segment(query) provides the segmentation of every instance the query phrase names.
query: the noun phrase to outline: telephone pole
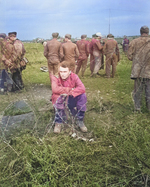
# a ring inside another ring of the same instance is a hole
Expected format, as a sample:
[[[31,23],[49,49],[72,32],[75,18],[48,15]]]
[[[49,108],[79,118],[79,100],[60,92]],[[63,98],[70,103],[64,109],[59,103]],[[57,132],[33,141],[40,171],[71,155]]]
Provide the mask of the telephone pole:
[[[109,11],[109,32],[108,32],[110,35],[110,8]]]

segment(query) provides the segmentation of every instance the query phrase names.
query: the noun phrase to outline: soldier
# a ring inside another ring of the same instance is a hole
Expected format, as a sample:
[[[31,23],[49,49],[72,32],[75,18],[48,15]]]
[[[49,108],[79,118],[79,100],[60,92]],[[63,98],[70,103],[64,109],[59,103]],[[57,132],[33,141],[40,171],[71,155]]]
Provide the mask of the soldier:
[[[11,80],[8,75],[8,73],[5,68],[6,68],[3,62],[2,63],[2,59],[3,51],[5,47],[6,35],[5,33],[1,33],[0,36],[0,93],[4,93],[4,91],[7,91],[6,78],[7,80],[9,79]]]
[[[125,53],[126,54],[128,50],[129,44],[129,39],[127,39],[127,35],[126,37],[125,35],[122,43],[123,46],[123,50]]]
[[[86,40],[87,35],[82,35],[81,38],[82,39],[76,42],[78,43],[76,43],[79,50],[79,54],[80,52],[77,62],[76,74],[78,74],[80,70],[80,69],[82,65],[82,78],[84,75],[84,73],[86,69],[88,57],[89,55],[89,49],[88,42]]]
[[[51,75],[49,74],[54,74],[54,75],[58,74],[58,65],[63,57],[63,55],[62,46],[60,42],[58,41],[57,40],[59,33],[52,33],[53,40],[52,38],[52,40],[47,42],[46,46],[44,48],[44,55],[47,59],[48,65],[49,76]]]
[[[111,65],[112,67],[112,79],[115,75],[117,63],[120,59],[120,56],[118,44],[116,40],[115,40],[113,35],[112,34],[108,34],[107,36],[107,40],[103,48],[103,52],[106,57],[106,77],[109,78],[110,78],[111,72]]]
[[[96,32],[96,37],[92,39],[92,40],[89,47],[90,49],[89,48],[91,58],[90,63],[91,75],[89,76],[93,76],[94,74],[98,74],[98,72],[102,65],[102,54],[103,56],[102,51],[103,47],[100,42],[102,36],[100,32],[98,32],[97,34]]]
[[[83,122],[84,117],[86,109],[86,104],[87,100],[85,92],[85,88],[78,76],[70,71],[70,63],[66,61],[64,61],[60,63],[59,70],[59,77],[55,77],[54,75],[51,75],[52,93],[52,102],[55,109],[55,122],[54,133],[60,133],[62,123],[64,123],[66,118],[66,114],[65,113],[66,107],[68,107],[70,111],[74,118],[76,117],[77,119],[76,123],[82,132],[87,132],[87,129]],[[67,106],[65,104],[67,101]]]
[[[5,45],[5,50],[4,48],[3,53],[2,60],[5,65],[7,70],[9,69],[12,74],[13,86],[13,87],[11,91],[15,91],[20,90],[24,88],[24,86],[22,78],[22,71],[24,68],[24,64],[23,59],[25,52],[26,52],[23,44],[20,40],[16,38],[17,34],[17,32],[11,32],[9,33],[8,34],[8,38]]]
[[[74,42],[73,44],[71,40],[71,36],[70,34],[66,34],[65,37],[65,43],[62,44],[64,56],[63,60],[66,61],[68,61],[70,63],[70,67],[71,71],[75,73],[75,67],[77,58],[78,60],[79,55],[79,51],[77,46]]]
[[[134,105],[136,111],[140,111],[141,109],[141,105],[142,93],[144,89],[145,91],[146,104],[149,111],[150,111],[150,52],[149,54],[150,46],[150,39],[148,35],[149,33],[149,29],[147,26],[143,26],[140,28],[140,32],[141,36],[138,38],[131,41],[129,45],[128,54],[128,59],[132,61],[131,79],[135,80],[134,81],[134,89],[133,93]]]

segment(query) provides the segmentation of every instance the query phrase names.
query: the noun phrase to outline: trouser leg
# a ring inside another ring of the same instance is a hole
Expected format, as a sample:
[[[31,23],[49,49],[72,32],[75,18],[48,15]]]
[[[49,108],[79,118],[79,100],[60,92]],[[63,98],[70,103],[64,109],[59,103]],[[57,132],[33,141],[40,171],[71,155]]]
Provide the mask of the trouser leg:
[[[149,79],[145,81],[145,93],[146,105],[149,111],[150,111],[150,79]]]
[[[78,74],[81,68],[82,62],[83,61],[79,60],[77,62],[76,74]]]
[[[4,84],[6,81],[6,77],[5,73],[6,75],[4,68],[1,72],[1,77],[0,88],[4,89]]]
[[[133,97],[135,110],[140,110],[141,106],[142,95],[143,89],[143,80],[139,78],[137,78],[136,80],[135,78],[134,85]]]
[[[84,118],[84,114],[86,110],[86,105],[87,99],[85,94],[82,94],[76,97],[70,96],[69,97],[68,102],[68,106],[73,116],[77,115],[76,116],[78,120],[83,120]]]
[[[112,77],[116,76],[115,75],[117,63],[117,58],[116,54],[113,55],[112,64]]]
[[[22,79],[21,71],[17,69],[16,72],[15,71],[12,75],[13,85],[13,91],[20,90],[24,87]]]
[[[84,75],[84,73],[86,69],[87,65],[87,59],[85,59],[82,63],[82,78]]]
[[[65,122],[66,121],[66,117],[64,109],[55,109],[55,121],[54,119],[55,123],[59,123],[60,124]]]
[[[106,75],[109,79],[110,78],[111,66],[111,59],[107,58],[106,59]]]
[[[93,72],[95,74],[97,74],[100,69],[101,65],[101,56],[96,56],[94,57],[95,63],[95,64]]]
[[[49,78],[52,73],[53,75],[53,66],[49,63],[48,62],[48,66]]]
[[[56,75],[58,74],[58,64],[54,64],[53,67],[53,74]]]

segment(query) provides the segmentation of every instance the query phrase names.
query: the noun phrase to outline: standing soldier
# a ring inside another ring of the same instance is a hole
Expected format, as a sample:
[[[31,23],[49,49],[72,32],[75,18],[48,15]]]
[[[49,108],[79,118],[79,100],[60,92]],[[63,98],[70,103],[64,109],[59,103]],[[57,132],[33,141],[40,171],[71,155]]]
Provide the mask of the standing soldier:
[[[6,38],[6,34],[5,33],[1,33],[0,36],[0,93],[3,93],[8,90],[7,80],[8,82],[8,79],[12,86],[12,82],[11,79],[8,74],[7,70],[6,72],[6,67],[2,61],[3,52],[5,49]]]
[[[87,35],[82,35],[81,38],[82,39],[76,42],[78,43],[76,43],[79,50],[79,54],[80,53],[77,61],[77,65],[76,74],[78,74],[80,70],[81,66],[82,66],[82,78],[84,75],[84,73],[86,69],[88,57],[89,55],[89,51],[88,47],[89,49],[88,42],[86,40]]]
[[[79,51],[77,46],[74,42],[73,44],[71,40],[71,36],[70,34],[66,34],[65,37],[65,43],[62,44],[64,56],[63,60],[66,61],[68,61],[70,64],[70,69],[74,74],[75,72],[75,67],[77,58],[78,60],[79,55]]]
[[[127,53],[129,45],[129,39],[127,39],[127,35],[126,37],[125,35],[122,43],[123,47],[123,51],[126,53]]]
[[[52,33],[53,40],[52,38],[52,40],[47,42],[46,46],[44,48],[44,55],[47,59],[48,65],[49,76],[51,75],[49,74],[53,74],[56,75],[58,72],[58,65],[63,57],[63,55],[62,46],[60,42],[58,41],[57,40],[59,33]]]
[[[120,56],[118,44],[116,40],[115,40],[113,35],[112,34],[108,34],[107,36],[107,40],[103,48],[103,52],[106,57],[106,77],[109,78],[110,78],[111,72],[111,64],[112,66],[112,78],[114,78],[116,70],[117,63],[120,59]]]
[[[13,87],[11,91],[23,90],[24,86],[22,78],[22,71],[25,67],[23,58],[24,58],[25,51],[26,52],[23,44],[20,40],[16,38],[17,34],[17,32],[12,32],[8,33],[8,38],[5,45],[5,49],[3,49],[3,53],[2,60],[3,62],[7,68],[7,70],[9,69],[12,74],[13,86]]]
[[[90,62],[91,75],[89,76],[93,76],[94,74],[98,74],[98,72],[102,65],[102,54],[103,56],[102,51],[103,47],[100,42],[102,36],[100,32],[98,32],[97,34],[96,32],[96,37],[92,39],[91,43],[90,44],[90,49],[89,49],[91,57],[92,58]]]
[[[134,81],[134,89],[133,93],[134,105],[136,111],[140,111],[141,109],[141,102],[143,89],[145,92],[146,104],[149,111],[150,111],[150,51],[150,39],[148,35],[149,33],[149,28],[146,26],[144,26],[140,28],[141,37],[138,38],[131,41],[129,45],[128,54],[128,59],[132,61],[133,61],[132,66],[131,75],[131,79],[135,80]]]

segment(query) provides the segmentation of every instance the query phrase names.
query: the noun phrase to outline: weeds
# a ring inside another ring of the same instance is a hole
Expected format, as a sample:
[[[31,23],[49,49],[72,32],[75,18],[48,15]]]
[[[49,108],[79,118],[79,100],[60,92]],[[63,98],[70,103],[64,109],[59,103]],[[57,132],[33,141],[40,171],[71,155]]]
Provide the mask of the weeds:
[[[22,125],[17,130],[17,125],[12,134],[8,139],[1,126],[0,155],[0,187],[36,187],[47,186],[60,187],[64,186],[79,187],[146,187],[150,186],[150,182],[149,178],[150,174],[150,153],[149,149],[150,145],[150,118],[149,114],[146,110],[144,104],[142,107],[142,113],[134,113],[134,109],[131,94],[133,87],[133,82],[130,77],[131,64],[123,53],[121,60],[117,67],[117,73],[115,79],[104,79],[104,70],[100,71],[101,77],[93,78],[89,78],[90,72],[88,67],[85,73],[85,78],[81,80],[85,85],[88,99],[87,110],[85,117],[85,123],[90,133],[91,131],[95,141],[86,141],[74,139],[65,132],[58,135],[52,133],[54,113],[53,109],[47,96],[42,91],[43,88],[50,96],[50,83],[48,73],[44,73],[39,71],[40,65],[47,65],[43,53],[43,46],[40,44],[25,44],[27,53],[26,56],[30,62],[23,74],[26,89],[21,93],[15,94],[1,95],[1,104],[0,106],[1,116],[6,115],[22,114],[22,112],[17,110],[14,112],[14,107],[6,108],[11,103],[19,99],[23,99],[27,100],[31,110],[34,114],[36,119],[34,124]],[[38,95],[35,94],[41,89]],[[43,87],[37,86],[43,84]],[[31,91],[35,88],[35,92]],[[40,95],[45,97],[39,97]]]

